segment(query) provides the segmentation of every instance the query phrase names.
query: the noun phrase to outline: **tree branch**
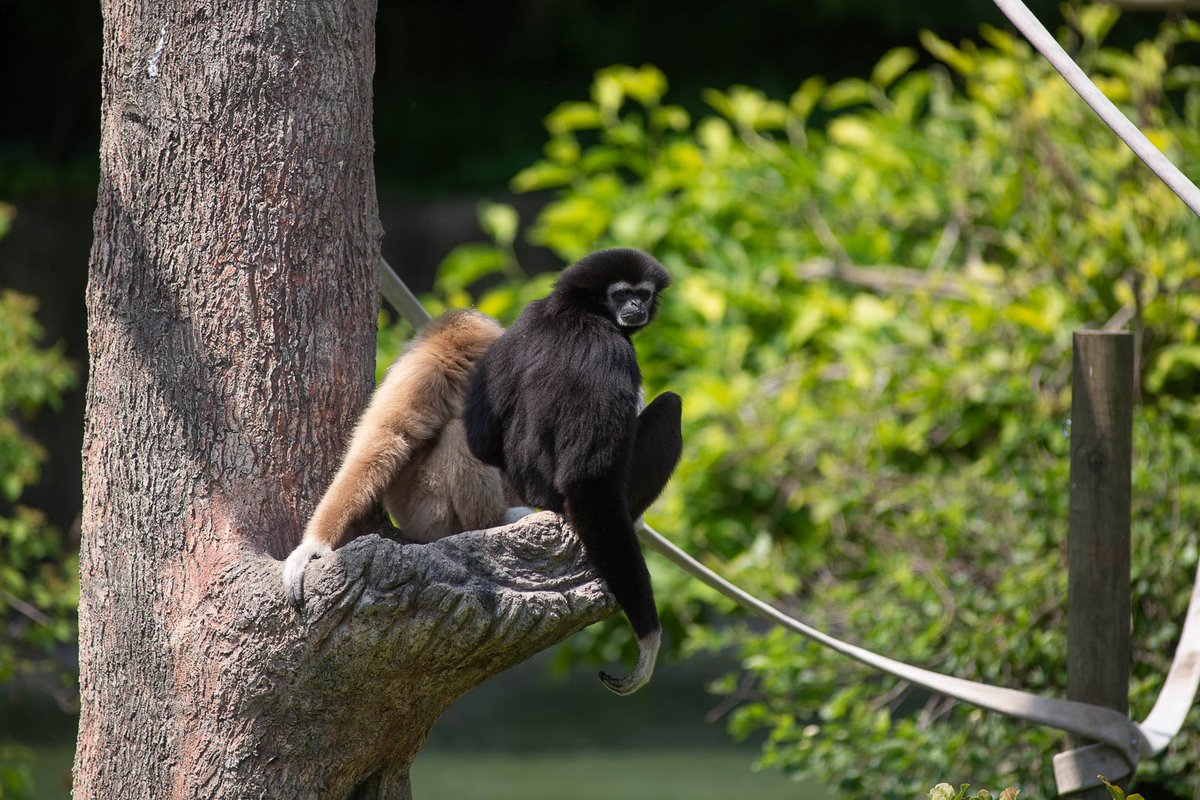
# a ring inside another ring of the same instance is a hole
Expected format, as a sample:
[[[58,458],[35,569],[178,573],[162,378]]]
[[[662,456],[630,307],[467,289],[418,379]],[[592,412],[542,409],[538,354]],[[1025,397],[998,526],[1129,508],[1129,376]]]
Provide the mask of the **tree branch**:
[[[965,278],[953,273],[930,272],[896,265],[859,266],[848,262],[840,263],[830,259],[817,258],[795,263],[795,276],[801,280],[835,280],[884,295],[895,293],[924,293],[943,298],[968,300],[983,290],[994,294],[1000,288],[999,284],[976,277]]]
[[[188,719],[194,740],[181,746],[191,771],[206,776],[212,797],[274,797],[303,785],[318,797],[407,797],[408,770],[434,723],[449,703],[486,679],[616,612],[617,604],[591,566],[577,537],[557,514],[545,512],[501,528],[464,533],[424,545],[401,543],[376,534],[363,536],[308,566],[305,583],[306,606],[298,614],[285,599],[281,584],[282,562],[263,556],[232,560],[205,597],[180,623],[192,627],[177,638],[191,645],[176,651],[177,679],[198,690],[190,693],[198,702],[177,712]],[[203,687],[233,682],[247,687],[230,708],[230,696],[207,692]],[[239,720],[238,736],[228,735],[229,720]]]
[[[374,534],[360,538],[309,566],[306,595],[310,598],[302,616],[309,633],[320,638],[352,638],[363,628],[378,629],[381,618],[387,620],[384,639],[372,646],[390,648],[400,664],[412,661],[426,667],[473,669],[502,663],[490,675],[517,663],[616,611],[616,606],[587,559],[579,541],[558,515],[545,511],[508,526],[456,535],[425,545],[400,543]]]

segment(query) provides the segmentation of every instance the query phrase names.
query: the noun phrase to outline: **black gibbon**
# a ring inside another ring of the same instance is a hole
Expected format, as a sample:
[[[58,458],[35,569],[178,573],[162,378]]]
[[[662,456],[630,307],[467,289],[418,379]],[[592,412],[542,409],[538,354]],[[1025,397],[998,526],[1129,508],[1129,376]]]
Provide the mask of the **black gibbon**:
[[[617,694],[629,694],[649,681],[662,635],[649,576],[636,536],[634,522],[663,490],[683,450],[680,428],[681,398],[667,391],[641,410],[641,375],[630,336],[653,320],[660,292],[670,283],[666,270],[650,255],[634,249],[611,249],[590,254],[563,271],[549,296],[531,303],[507,332],[486,353],[469,380],[463,414],[468,445],[479,460],[505,471],[525,503],[564,514],[580,537],[589,556],[627,616],[639,641],[639,657],[632,674],[619,680],[601,671],[601,681]]]
[[[427,325],[402,356],[393,363],[358,422],[341,465],[307,525],[301,543],[287,558],[283,572],[284,591],[296,607],[303,603],[303,574],[309,561],[339,547],[355,536],[355,523],[372,513],[381,499],[407,541],[428,542],[466,530],[486,529],[529,513],[527,509],[508,509],[505,486],[497,469],[479,462],[469,451],[460,415],[467,377],[486,349],[502,335],[503,328],[489,317],[471,310],[449,311]]]

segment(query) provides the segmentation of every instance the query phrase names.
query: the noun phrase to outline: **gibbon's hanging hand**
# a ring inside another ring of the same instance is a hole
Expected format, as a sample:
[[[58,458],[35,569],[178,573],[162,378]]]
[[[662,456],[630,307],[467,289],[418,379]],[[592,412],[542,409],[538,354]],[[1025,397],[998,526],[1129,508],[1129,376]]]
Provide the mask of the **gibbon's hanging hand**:
[[[620,680],[601,672],[603,683],[617,694],[629,694],[649,681],[662,635],[649,576],[633,525],[664,488],[683,450],[680,429],[681,399],[668,391],[640,410],[641,375],[630,336],[653,320],[660,293],[670,282],[665,269],[649,254],[628,248],[594,252],[563,271],[550,295],[529,305],[511,328],[485,353],[468,384],[463,416],[469,450],[482,461],[505,471],[525,503],[564,514],[580,537],[589,556],[630,621],[639,642],[639,658],[631,675]]]
[[[470,454],[459,415],[468,375],[486,350],[504,331],[493,319],[472,310],[449,311],[427,325],[402,356],[390,368],[356,426],[342,464],[307,525],[301,543],[287,558],[282,575],[284,591],[295,607],[303,604],[303,575],[309,561],[343,545],[355,535],[355,524],[372,513],[381,500],[407,540],[427,542],[466,530],[479,530],[506,523],[507,518],[527,509],[508,510],[504,485],[497,469],[484,464]]]

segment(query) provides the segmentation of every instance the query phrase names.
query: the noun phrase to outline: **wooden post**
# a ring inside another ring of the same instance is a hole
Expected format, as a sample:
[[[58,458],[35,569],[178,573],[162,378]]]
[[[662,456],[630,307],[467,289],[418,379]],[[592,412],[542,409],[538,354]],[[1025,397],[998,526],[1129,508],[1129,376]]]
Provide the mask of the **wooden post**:
[[[1131,593],[1130,588],[1130,526],[1134,335],[1128,332],[1079,331],[1074,334],[1073,349],[1068,552],[1068,698],[1127,711],[1130,658]],[[1102,787],[1075,796],[1107,800],[1109,793]]]

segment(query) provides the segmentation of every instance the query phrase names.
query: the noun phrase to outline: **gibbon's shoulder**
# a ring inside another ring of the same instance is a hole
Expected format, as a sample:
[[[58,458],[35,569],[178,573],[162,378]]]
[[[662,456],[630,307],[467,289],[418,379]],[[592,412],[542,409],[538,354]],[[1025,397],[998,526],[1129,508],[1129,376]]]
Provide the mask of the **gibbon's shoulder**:
[[[412,343],[410,350],[421,350],[433,354],[459,354],[472,359],[478,358],[504,331],[499,323],[490,317],[473,309],[456,309],[444,313],[427,324]]]
[[[403,391],[420,395],[425,393],[445,391],[444,382],[449,381],[455,386],[465,381],[476,363],[504,331],[500,324],[486,315],[472,309],[461,309],[444,313],[426,325],[388,369],[381,386],[390,396]]]
[[[397,361],[396,365],[406,364],[415,367],[424,363],[430,367],[455,370],[474,364],[502,334],[504,330],[497,321],[473,308],[455,308],[430,321],[419,333]]]

